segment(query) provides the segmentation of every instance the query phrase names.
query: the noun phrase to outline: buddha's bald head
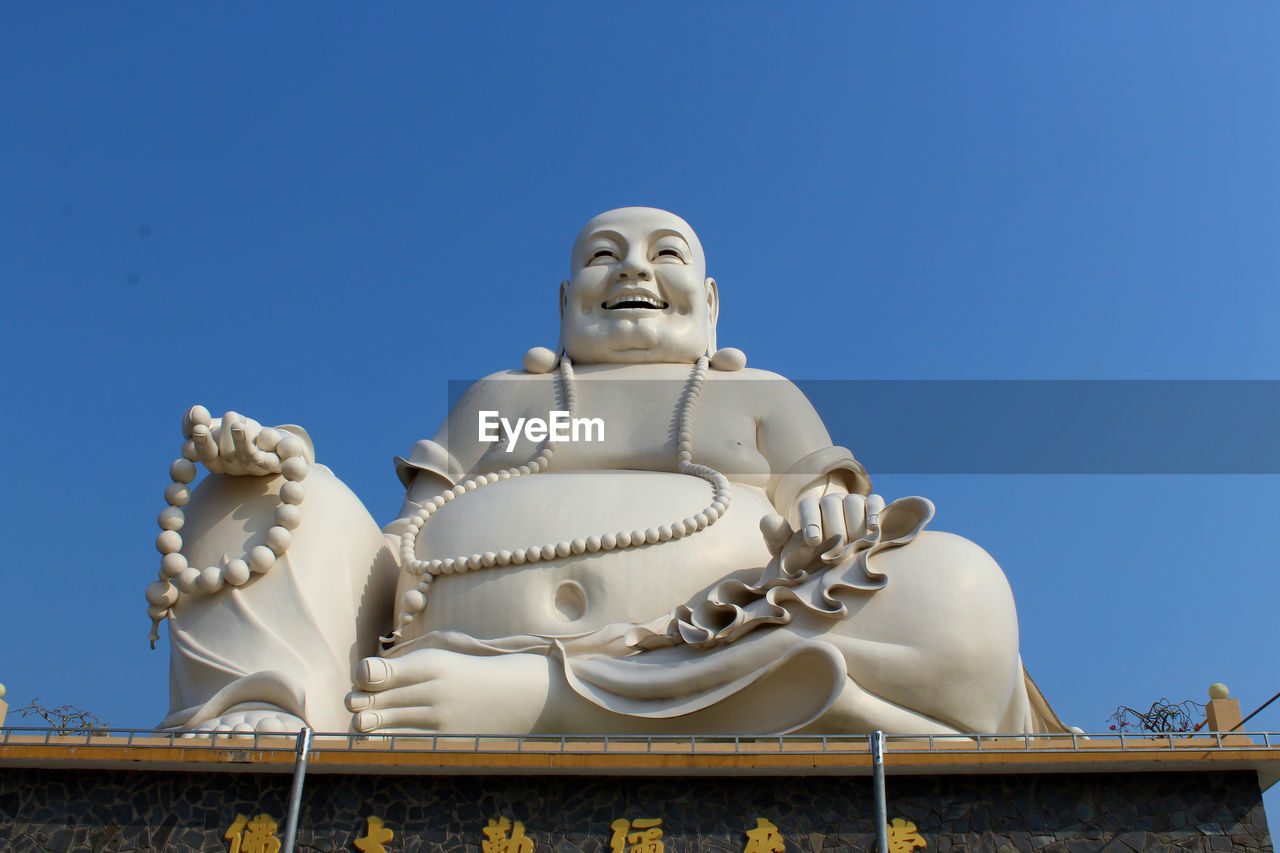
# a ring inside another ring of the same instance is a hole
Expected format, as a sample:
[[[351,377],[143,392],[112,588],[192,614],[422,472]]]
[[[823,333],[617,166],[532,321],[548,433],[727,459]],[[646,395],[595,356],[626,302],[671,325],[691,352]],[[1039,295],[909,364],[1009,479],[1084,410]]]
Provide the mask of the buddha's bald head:
[[[571,358],[582,363],[691,362],[715,346],[714,332],[718,303],[715,281],[705,277],[705,255],[695,232],[682,218],[666,211],[641,206],[606,211],[590,220],[575,240],[570,262],[572,271],[561,287],[562,345]]]
[[[637,234],[644,231],[655,233],[666,231],[681,237],[690,249],[690,266],[695,266],[701,276],[705,276],[705,257],[702,246],[694,230],[684,219],[669,211],[646,207],[625,207],[604,212],[594,217],[583,227],[575,241],[570,265],[578,265],[581,253],[594,234],[604,231]]]

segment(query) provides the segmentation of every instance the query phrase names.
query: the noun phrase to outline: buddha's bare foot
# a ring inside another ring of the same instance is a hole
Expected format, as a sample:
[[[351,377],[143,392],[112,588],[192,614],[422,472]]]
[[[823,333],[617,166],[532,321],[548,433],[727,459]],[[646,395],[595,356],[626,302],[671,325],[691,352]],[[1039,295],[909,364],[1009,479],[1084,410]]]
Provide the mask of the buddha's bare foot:
[[[422,649],[394,658],[367,658],[357,667],[356,688],[347,698],[347,707],[354,712],[354,727],[359,731],[415,731],[471,733],[524,733],[533,730],[546,704],[550,690],[551,659],[530,653],[476,656],[438,649]]]
[[[222,715],[206,721],[195,727],[194,732],[239,733],[247,734],[264,733],[295,734],[307,724],[296,716],[280,709],[270,708],[248,708],[240,710],[232,709]]]

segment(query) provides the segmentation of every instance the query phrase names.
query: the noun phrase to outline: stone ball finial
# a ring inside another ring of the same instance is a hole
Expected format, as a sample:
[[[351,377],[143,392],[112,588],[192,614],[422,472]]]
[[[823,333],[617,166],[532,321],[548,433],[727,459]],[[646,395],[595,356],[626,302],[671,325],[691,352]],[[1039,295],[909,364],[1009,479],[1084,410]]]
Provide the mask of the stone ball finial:
[[[710,366],[716,370],[730,372],[741,370],[746,366],[747,360],[746,356],[740,349],[730,347],[718,349],[711,357]]]
[[[1229,696],[1229,689],[1224,683],[1219,682],[1212,684],[1209,688],[1209,695],[1211,699],[1227,699]]]
[[[523,364],[526,371],[535,374],[542,374],[547,373],[554,369],[558,361],[558,355],[550,349],[543,347],[534,347],[525,354]]]

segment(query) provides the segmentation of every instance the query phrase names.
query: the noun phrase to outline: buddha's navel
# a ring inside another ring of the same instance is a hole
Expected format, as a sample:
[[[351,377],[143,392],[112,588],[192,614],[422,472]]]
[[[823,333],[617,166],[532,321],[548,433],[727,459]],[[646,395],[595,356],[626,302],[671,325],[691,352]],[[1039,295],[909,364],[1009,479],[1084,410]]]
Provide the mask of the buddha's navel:
[[[554,592],[553,603],[554,611],[559,618],[567,622],[575,622],[585,614],[587,604],[586,595],[583,587],[575,580],[566,580],[559,585]]]

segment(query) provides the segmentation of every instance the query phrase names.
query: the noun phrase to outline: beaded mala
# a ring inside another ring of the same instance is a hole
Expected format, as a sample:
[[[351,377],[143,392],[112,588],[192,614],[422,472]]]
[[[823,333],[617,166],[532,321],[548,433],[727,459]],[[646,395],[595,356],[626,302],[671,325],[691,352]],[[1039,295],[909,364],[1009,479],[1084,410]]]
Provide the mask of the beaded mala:
[[[149,638],[154,649],[160,622],[171,614],[183,594],[216,592],[225,586],[242,587],[253,574],[265,574],[286,553],[292,542],[292,532],[301,522],[300,505],[305,497],[304,481],[309,470],[303,441],[296,436],[269,428],[262,429],[253,442],[264,453],[276,452],[281,461],[281,473],[286,481],[281,487],[273,525],[266,532],[263,543],[250,548],[243,557],[230,560],[222,566],[191,567],[181,552],[183,543],[180,531],[186,521],[183,508],[191,498],[190,483],[195,479],[198,456],[195,438],[209,436],[211,419],[208,409],[198,406],[193,408],[184,427],[185,440],[181,457],[173,462],[170,469],[171,484],[163,493],[168,506],[159,514],[158,521],[161,531],[156,540],[156,548],[162,555],[159,579],[147,587],[148,614],[153,623]],[[229,429],[235,421],[233,414],[223,419],[222,428]]]
[[[706,355],[698,358],[677,406],[677,459],[679,472],[708,481],[714,491],[711,503],[699,513],[660,526],[537,545],[528,548],[462,555],[446,559],[418,560],[414,555],[416,540],[432,515],[442,506],[468,492],[495,482],[547,470],[554,456],[557,444],[547,437],[526,464],[471,478],[426,502],[410,519],[401,540],[402,569],[419,578],[417,587],[404,593],[398,625],[405,626],[424,610],[431,583],[441,574],[460,574],[485,568],[514,566],[582,554],[621,550],[683,538],[712,526],[728,509],[732,495],[728,478],[714,468],[692,462],[693,418],[710,363]],[[254,440],[260,451],[278,453],[285,482],[281,487],[274,525],[267,531],[263,542],[222,566],[192,567],[181,552],[184,508],[191,498],[190,483],[195,479],[198,454],[194,438],[209,435],[211,418],[206,408],[193,408],[181,456],[170,465],[171,484],[165,491],[166,508],[160,512],[156,548],[162,554],[159,579],[145,591],[152,625],[150,640],[154,649],[160,622],[171,614],[182,595],[217,592],[226,585],[241,587],[255,574],[265,574],[287,551],[302,517],[299,507],[305,497],[303,482],[309,470],[301,438],[266,427]],[[578,416],[578,397],[571,360],[566,354],[560,358],[559,389],[563,404],[573,418]],[[225,417],[223,428],[232,426]]]
[[[401,539],[401,569],[420,579],[417,587],[403,593],[396,634],[424,610],[431,584],[440,575],[459,574],[489,568],[515,566],[574,555],[620,550],[684,538],[710,526],[726,513],[730,503],[731,490],[728,478],[713,468],[692,462],[693,417],[707,374],[709,359],[704,354],[696,363],[677,406],[677,456],[679,472],[706,480],[713,488],[713,501],[699,513],[664,525],[538,545],[520,549],[462,555],[444,559],[420,560],[414,554],[418,537],[432,515],[446,504],[471,491],[499,481],[537,473],[549,468],[557,445],[549,438],[543,441],[527,463],[469,479],[426,502],[410,519]],[[565,355],[560,358],[559,384],[563,404],[573,418],[578,416],[577,392],[571,360]]]

